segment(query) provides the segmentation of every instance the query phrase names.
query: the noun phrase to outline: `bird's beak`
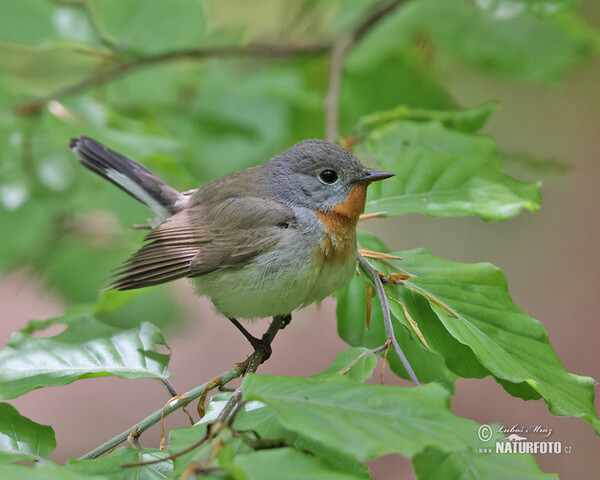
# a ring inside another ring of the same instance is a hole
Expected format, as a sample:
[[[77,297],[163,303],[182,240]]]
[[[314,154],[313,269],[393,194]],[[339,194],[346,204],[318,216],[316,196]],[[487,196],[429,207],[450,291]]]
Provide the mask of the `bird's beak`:
[[[395,176],[395,174],[390,172],[370,170],[364,170],[361,178],[358,182],[363,183],[369,184],[375,181],[379,181]]]

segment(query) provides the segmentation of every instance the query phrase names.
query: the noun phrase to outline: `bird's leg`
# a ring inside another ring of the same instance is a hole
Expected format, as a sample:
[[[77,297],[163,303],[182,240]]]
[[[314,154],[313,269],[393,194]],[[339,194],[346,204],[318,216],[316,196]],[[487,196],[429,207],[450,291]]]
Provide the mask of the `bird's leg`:
[[[262,363],[270,357],[272,352],[270,341],[266,333],[260,338],[255,337],[246,330],[246,329],[237,319],[227,317],[231,322],[247,339],[255,350],[263,350],[263,358],[261,362]],[[278,319],[281,321],[281,329],[285,328],[291,322],[292,318],[291,314],[275,316],[273,320]]]
[[[246,338],[250,343],[255,350],[262,350],[264,354],[263,358],[261,363],[265,361],[271,356],[272,350],[269,341],[263,337],[264,338],[258,338],[253,336],[237,319],[227,317],[231,322]]]

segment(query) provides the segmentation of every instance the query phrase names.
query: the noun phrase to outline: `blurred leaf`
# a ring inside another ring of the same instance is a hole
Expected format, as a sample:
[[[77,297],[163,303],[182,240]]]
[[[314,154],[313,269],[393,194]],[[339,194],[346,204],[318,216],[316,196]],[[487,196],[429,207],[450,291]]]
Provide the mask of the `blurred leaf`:
[[[559,479],[556,474],[542,472],[538,466],[533,456],[516,454],[510,455],[486,454],[478,452],[476,448],[465,451],[444,452],[434,448],[428,447],[413,457],[413,463],[418,480],[453,480],[457,479],[466,480],[504,480],[508,478],[523,480],[542,480]]]
[[[537,179],[545,177],[555,177],[564,175],[571,172],[575,167],[559,160],[550,158],[544,159],[533,158],[527,154],[517,153],[499,152],[499,159],[504,170],[509,170],[511,174],[520,178],[529,179]]]
[[[477,215],[485,221],[503,221],[515,215],[525,208],[535,212],[539,207],[538,184],[521,182],[501,173],[494,143],[489,138],[450,130],[435,122],[419,123],[406,121],[385,127],[374,132],[370,137],[368,148],[382,169],[394,172],[397,176],[370,189],[371,195],[366,207],[367,212],[387,211],[389,215],[400,215],[412,212],[420,212],[432,216],[448,216]]]
[[[238,466],[248,480],[303,480],[307,479],[324,480],[357,480],[364,477],[355,476],[348,473],[335,470],[318,458],[291,448],[279,448],[281,449],[261,450],[247,454],[237,455],[234,459],[234,465]]]
[[[430,445],[449,450],[464,448],[475,443],[477,426],[473,422],[455,417],[448,411],[449,395],[445,389],[434,384],[418,387],[397,387],[363,384],[345,381],[336,377],[315,378],[261,376],[251,374],[245,377],[242,384],[245,399],[258,400],[274,409],[280,422],[286,428],[360,459],[372,459],[394,451],[411,457],[425,446]]]
[[[359,50],[362,43],[357,45],[356,49],[349,55],[341,92],[340,111],[340,131],[348,134],[361,117],[368,115],[375,111],[385,111],[399,105],[406,105],[410,107],[445,110],[452,109],[454,105],[440,80],[431,69],[427,52],[398,49],[378,57],[376,61],[369,57],[367,63],[356,59],[354,51]]]
[[[589,21],[573,12],[564,12],[554,15],[551,19],[552,23],[560,28],[571,36],[583,42],[591,48],[592,48],[596,55],[600,55],[600,31],[596,28]]]
[[[165,289],[148,288],[128,291],[105,291],[99,301],[94,312],[95,317],[102,322],[123,329],[137,327],[143,322],[148,322],[162,328],[177,322],[181,320],[176,303],[165,295]]]
[[[65,465],[65,470],[87,475],[107,475],[112,480],[156,480],[163,479],[169,476],[173,469],[173,465],[172,461],[166,461],[142,467],[123,468],[123,464],[145,462],[163,458],[168,455],[160,450],[143,448],[141,452],[136,449],[129,447],[122,447],[106,456],[98,458],[85,460],[70,460]]]
[[[331,375],[341,375],[354,381],[363,382],[370,378],[372,375],[377,363],[377,359],[375,355],[368,353],[370,349],[362,347],[358,347],[338,352],[335,361],[325,370],[321,373],[313,377],[313,378]]]
[[[31,467],[21,465],[5,464],[0,463],[0,477],[3,480],[109,480],[109,477],[83,474],[69,471],[61,466],[49,461],[48,460]]]
[[[485,0],[484,4],[491,7],[482,9],[473,3],[459,0],[422,0],[409,2],[385,20],[355,49],[353,61],[373,65],[389,52],[404,47],[429,41],[441,50],[455,57],[460,57],[486,71],[507,73],[530,80],[556,81],[564,71],[585,57],[585,44],[552,23],[536,16],[515,2],[495,3]],[[532,5],[542,3],[547,6],[549,2],[525,2]]]
[[[56,248],[48,259],[47,274],[49,286],[58,290],[71,302],[91,302],[97,299],[103,287],[106,287],[110,271],[118,266],[124,257],[119,250],[112,250],[106,247],[102,248],[97,248],[81,242],[76,242],[71,239],[65,238]],[[82,275],[84,268],[86,274]]]
[[[43,246],[48,239],[48,233],[52,231],[52,212],[48,205],[31,202],[27,202],[19,208],[12,211],[0,207],[0,224],[3,225],[4,232],[0,237],[0,268],[3,270],[27,264],[36,253],[44,250]]]
[[[25,417],[20,415],[18,411],[11,405],[6,403],[0,403],[0,463],[6,462],[17,461],[37,460],[48,455],[56,446],[56,442],[54,432],[50,426],[40,425]]]
[[[202,4],[194,0],[169,0],[168,5],[162,0],[129,0],[125,2],[118,0],[103,0],[94,3],[94,7],[104,27],[116,38],[119,45],[124,46],[127,50],[154,53],[196,46],[202,42],[206,25]]]
[[[575,6],[575,0],[476,0],[476,5],[482,10],[490,13],[494,17],[500,19],[510,18],[524,12],[528,12],[544,16],[554,14],[558,12],[572,10]]]
[[[5,90],[11,93],[10,103],[2,102],[8,106],[12,106],[35,95],[44,95],[55,89],[72,84],[91,74],[104,64],[105,60],[103,56],[90,51],[84,51],[80,48],[66,44],[30,46],[0,42],[0,56],[3,62],[3,72],[0,76],[0,90]]]
[[[439,110],[432,110],[417,108],[412,108],[405,105],[401,105],[390,110],[372,113],[361,118],[358,124],[357,135],[364,135],[377,128],[396,121],[408,120],[416,122],[440,122],[444,127],[454,130],[463,131],[469,133],[474,133],[483,127],[496,108],[498,102],[487,102],[480,105],[464,110],[445,111]]]
[[[0,15],[0,41],[6,41],[31,44],[37,44],[53,38],[55,33],[52,21],[52,13],[55,7],[52,2],[48,1],[30,0],[20,0],[18,1],[12,1],[2,2],[2,15]],[[19,18],[19,22],[14,20]]]
[[[88,304],[76,304],[68,307],[65,313],[58,317],[51,318],[44,320],[30,320],[27,325],[19,330],[22,333],[26,335],[32,335],[37,332],[40,332],[54,325],[68,325],[78,320],[88,318],[92,307]]]
[[[156,326],[143,322],[139,329],[123,330],[108,326],[97,321],[90,314],[69,322],[68,328],[57,336],[46,338],[39,338],[20,332],[14,333],[10,338],[5,348],[0,352],[0,398],[15,398],[36,388],[69,384],[78,379],[112,375],[125,379],[140,378],[164,378],[170,375],[166,368],[170,355],[158,353],[154,345],[167,345]]]
[[[547,333],[538,321],[528,316],[513,302],[508,293],[505,277],[500,270],[488,263],[462,264],[441,259],[424,249],[397,253],[403,258],[397,264],[415,276],[405,283],[417,293],[426,296],[433,310],[451,335],[471,348],[479,361],[496,376],[514,384],[525,383],[543,397],[554,415],[568,415],[582,418],[592,425],[596,431],[600,433],[600,422],[594,407],[593,379],[572,374],[566,371],[549,343]]]
[[[69,4],[70,0],[66,0],[63,5],[60,5],[60,0],[52,2],[57,4],[52,16],[52,22],[57,35],[66,40],[81,42],[99,43],[95,29],[96,25],[92,24],[95,20],[93,13],[93,3],[89,0],[76,0]]]

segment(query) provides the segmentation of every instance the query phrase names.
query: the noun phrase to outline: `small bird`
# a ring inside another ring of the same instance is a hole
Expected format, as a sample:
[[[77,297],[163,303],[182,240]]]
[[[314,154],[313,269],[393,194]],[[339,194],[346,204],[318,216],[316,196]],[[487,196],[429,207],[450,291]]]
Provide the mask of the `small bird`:
[[[145,238],[145,244],[117,270],[116,279],[109,288],[117,290],[135,289],[161,284],[185,277],[191,278],[198,294],[209,297],[217,310],[231,320],[256,348],[260,341],[249,334],[237,320],[281,316],[289,323],[292,312],[322,300],[347,283],[355,271],[357,259],[356,224],[365,207],[367,187],[370,183],[392,177],[393,173],[366,169],[355,156],[335,143],[314,139],[301,141],[264,164],[220,177],[197,189],[179,192],[162,181],[147,168],[88,137],[82,136],[70,141],[69,147],[80,159],[82,165],[108,180],[151,209],[158,217],[150,222],[152,229]]]

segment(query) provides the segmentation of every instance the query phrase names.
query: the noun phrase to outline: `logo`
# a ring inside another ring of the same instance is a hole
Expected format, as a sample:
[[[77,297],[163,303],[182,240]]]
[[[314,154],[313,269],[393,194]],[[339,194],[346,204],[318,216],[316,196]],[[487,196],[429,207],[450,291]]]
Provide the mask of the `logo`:
[[[478,438],[483,442],[488,442],[493,436],[493,430],[491,426],[486,424],[483,424],[479,427],[478,432]]]
[[[484,443],[490,443],[494,441],[493,445],[487,445],[478,449],[479,453],[514,454],[514,453],[531,454],[559,454],[563,453],[570,454],[572,450],[571,446],[564,445],[559,441],[551,441],[547,440],[553,432],[552,428],[536,425],[532,425],[528,427],[516,424],[510,427],[503,425],[498,426],[495,431],[491,425],[483,424],[478,427],[477,435],[479,440]]]

